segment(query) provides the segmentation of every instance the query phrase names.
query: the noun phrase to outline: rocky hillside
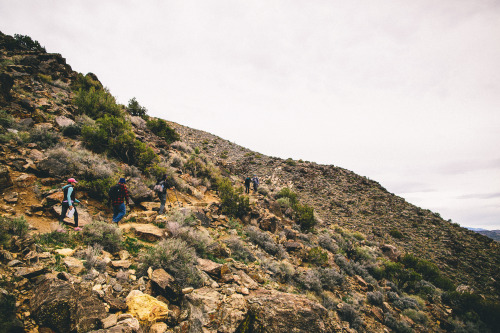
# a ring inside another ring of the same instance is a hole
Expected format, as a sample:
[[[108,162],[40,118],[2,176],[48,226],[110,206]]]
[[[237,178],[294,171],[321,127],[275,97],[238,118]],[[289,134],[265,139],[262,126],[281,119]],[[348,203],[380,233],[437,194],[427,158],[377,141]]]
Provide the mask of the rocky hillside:
[[[0,332],[426,332],[498,332],[500,252],[496,242],[441,219],[439,215],[414,206],[387,191],[379,184],[342,168],[264,156],[210,134],[148,116],[146,111],[133,98],[127,106],[119,105],[95,75],[75,73],[60,54],[50,54],[28,36],[7,36],[0,33],[0,282]],[[121,177],[125,177],[134,203],[119,225],[110,223],[112,213],[107,204],[107,190]],[[61,224],[57,220],[61,210],[62,186],[68,177],[78,178],[80,230],[75,230],[72,218]],[[170,176],[174,189],[169,192],[167,214],[158,215],[159,202],[151,188],[162,173]],[[257,174],[261,182],[258,192],[242,193],[244,176]]]

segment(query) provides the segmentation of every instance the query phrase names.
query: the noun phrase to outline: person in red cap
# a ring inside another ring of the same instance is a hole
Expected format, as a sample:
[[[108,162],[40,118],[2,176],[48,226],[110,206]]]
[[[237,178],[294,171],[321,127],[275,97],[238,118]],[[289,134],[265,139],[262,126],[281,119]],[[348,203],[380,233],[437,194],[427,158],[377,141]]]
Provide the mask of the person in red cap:
[[[74,204],[80,201],[75,198],[76,192],[75,186],[78,182],[74,178],[70,178],[66,181],[69,183],[63,187],[64,199],[63,197],[61,214],[58,222],[62,223],[68,211],[74,209],[74,215],[75,230],[79,231],[81,229],[78,225],[78,213]]]

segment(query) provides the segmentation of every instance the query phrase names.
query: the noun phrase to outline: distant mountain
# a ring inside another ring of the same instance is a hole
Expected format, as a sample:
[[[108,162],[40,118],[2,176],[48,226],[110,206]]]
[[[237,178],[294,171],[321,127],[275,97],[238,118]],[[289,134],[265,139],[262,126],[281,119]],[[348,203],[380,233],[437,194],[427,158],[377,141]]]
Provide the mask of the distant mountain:
[[[480,228],[468,228],[469,230],[474,231],[480,234],[488,237],[498,242],[500,242],[500,230],[488,230]]]

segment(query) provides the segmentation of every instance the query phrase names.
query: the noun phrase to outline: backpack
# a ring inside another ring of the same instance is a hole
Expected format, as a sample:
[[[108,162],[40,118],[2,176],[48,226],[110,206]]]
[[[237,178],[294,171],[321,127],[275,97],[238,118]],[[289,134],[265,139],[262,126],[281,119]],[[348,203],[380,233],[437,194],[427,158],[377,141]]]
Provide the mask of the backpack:
[[[116,185],[112,186],[109,191],[109,199],[113,201],[114,200],[118,199],[118,198],[120,195],[120,187],[117,183]]]
[[[163,191],[164,188],[162,184],[158,184],[153,187],[153,191],[154,191],[158,193],[164,192]]]

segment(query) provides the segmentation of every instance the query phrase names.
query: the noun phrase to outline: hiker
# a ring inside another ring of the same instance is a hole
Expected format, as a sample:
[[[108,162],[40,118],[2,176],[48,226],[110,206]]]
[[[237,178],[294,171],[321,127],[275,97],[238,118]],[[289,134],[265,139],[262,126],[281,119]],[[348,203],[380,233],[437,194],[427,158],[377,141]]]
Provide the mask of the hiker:
[[[110,188],[109,193],[109,200],[113,208],[113,215],[112,222],[116,223],[118,224],[121,219],[125,216],[126,212],[126,208],[125,201],[130,207],[130,200],[128,190],[125,184],[126,182],[125,178],[120,178],[118,183]]]
[[[259,184],[259,180],[255,174],[252,179],[252,181],[254,188],[254,192],[257,192],[257,189]]]
[[[154,188],[155,192],[157,193],[160,200],[160,207],[158,213],[160,215],[164,213],[166,201],[168,197],[167,189],[172,191],[173,187],[173,182],[171,178],[166,173],[163,177],[158,180]]]
[[[247,193],[247,195],[250,191],[251,178],[248,176],[245,180],[244,184],[245,186],[245,193]]]
[[[64,195],[62,203],[62,208],[60,217],[58,221],[62,224],[66,215],[68,211],[74,210],[73,217],[74,217],[75,231],[79,231],[82,229],[78,225],[78,213],[76,209],[75,204],[80,202],[75,198],[76,192],[75,186],[78,182],[74,178],[70,178],[66,181],[69,183],[62,188]]]

